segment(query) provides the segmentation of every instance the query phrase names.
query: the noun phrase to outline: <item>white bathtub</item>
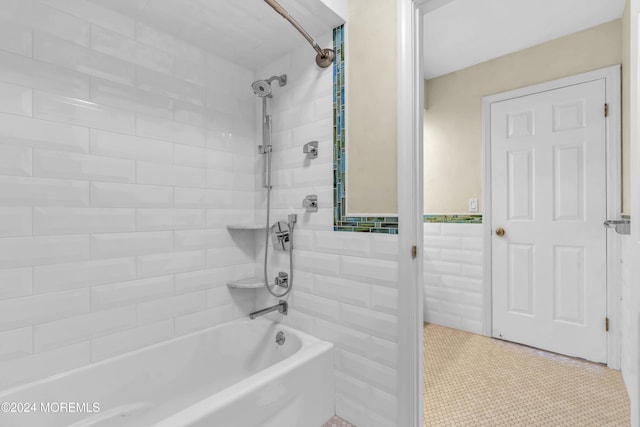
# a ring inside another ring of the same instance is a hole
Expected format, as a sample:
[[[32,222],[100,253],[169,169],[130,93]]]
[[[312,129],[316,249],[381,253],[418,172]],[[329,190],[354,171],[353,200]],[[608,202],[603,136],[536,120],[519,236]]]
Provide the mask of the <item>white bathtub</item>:
[[[32,412],[12,413],[0,412],[0,426],[27,427],[51,426],[102,427],[154,426],[159,427],[197,426],[216,427],[290,426],[319,427],[334,414],[333,345],[298,331],[263,319],[249,320],[244,319],[204,330],[0,393],[0,402],[11,402],[15,410],[23,410],[27,404]],[[274,341],[278,331],[285,332],[286,342],[281,346]],[[60,411],[59,404],[69,403],[83,405]],[[47,413],[42,410],[57,411]]]

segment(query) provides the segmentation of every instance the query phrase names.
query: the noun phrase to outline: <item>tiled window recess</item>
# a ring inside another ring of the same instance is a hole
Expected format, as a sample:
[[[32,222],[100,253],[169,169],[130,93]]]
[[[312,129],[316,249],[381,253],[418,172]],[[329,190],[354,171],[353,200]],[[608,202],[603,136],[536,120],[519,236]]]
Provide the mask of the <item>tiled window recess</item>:
[[[345,52],[344,25],[333,30],[333,41],[336,58],[334,62],[333,75],[333,169],[334,231],[364,232],[394,234],[398,234],[398,217],[360,217],[348,216],[346,210],[346,187],[345,183],[346,161],[346,129],[345,100],[346,95],[345,84]]]
[[[274,184],[272,220],[284,219],[289,212],[297,212],[294,286],[288,323],[336,344],[337,414],[357,425],[394,425],[396,408],[397,346],[397,235],[333,232],[332,73],[317,68],[306,44],[261,70],[247,70],[91,2],[34,0],[33,9],[13,14],[26,0],[10,0],[0,11],[0,91],[0,373],[0,389],[57,373],[246,315],[267,299],[263,291],[229,290],[225,282],[261,273],[261,232],[227,231],[226,224],[263,222],[265,194],[260,187],[261,167],[257,154],[260,102],[251,92],[250,82],[282,72],[289,74],[288,86],[274,88]],[[311,140],[321,141],[319,158],[305,161],[301,145]],[[320,211],[306,214],[300,205],[307,194],[318,194]],[[271,257],[272,265],[287,265],[280,253]],[[319,41],[329,45],[331,33]]]
[[[310,58],[308,46],[303,46],[256,72],[256,79],[288,72],[288,85],[274,88],[274,93],[269,105],[273,115],[274,137],[272,209],[272,221],[286,219],[288,213],[297,212],[298,218],[294,234],[294,273],[289,315],[283,321],[303,331],[335,343],[336,347],[336,414],[358,426],[395,426],[397,363],[397,235],[366,233],[337,233],[333,231],[332,69],[319,69]],[[288,253],[270,251],[271,275],[288,270]],[[319,212],[307,213],[301,204],[306,194],[318,194]],[[319,140],[319,157],[310,160],[302,153],[303,145],[312,140]],[[264,221],[265,193],[257,190],[257,222]],[[257,294],[256,307],[263,307],[277,303],[261,289]],[[264,242],[259,238],[256,250],[260,264]],[[331,32],[317,40],[323,46],[331,42]]]
[[[482,286],[483,268],[483,253],[482,224],[470,223],[424,222],[424,321],[476,333],[483,333],[483,290]]]

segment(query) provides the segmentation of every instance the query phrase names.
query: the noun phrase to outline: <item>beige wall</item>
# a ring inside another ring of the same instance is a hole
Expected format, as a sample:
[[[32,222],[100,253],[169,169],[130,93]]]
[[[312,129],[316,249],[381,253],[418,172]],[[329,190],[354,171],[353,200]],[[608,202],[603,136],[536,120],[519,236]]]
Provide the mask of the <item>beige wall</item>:
[[[347,105],[347,209],[350,214],[395,214],[397,210],[397,31],[397,20],[396,2],[387,0],[349,0],[349,21],[347,29],[347,75],[348,79],[346,99]]]
[[[617,20],[570,35],[440,77],[425,82],[425,156],[424,169],[425,213],[468,213],[468,198],[482,198],[482,97],[621,63],[622,59],[622,20]],[[625,173],[624,188],[628,188],[628,173]]]

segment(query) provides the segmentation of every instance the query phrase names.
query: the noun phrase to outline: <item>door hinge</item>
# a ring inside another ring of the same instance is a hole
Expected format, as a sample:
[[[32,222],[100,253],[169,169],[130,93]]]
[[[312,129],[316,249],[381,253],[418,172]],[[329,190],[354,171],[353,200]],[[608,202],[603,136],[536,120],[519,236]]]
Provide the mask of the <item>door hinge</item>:
[[[605,319],[605,331],[608,332],[609,330],[609,319],[607,316]]]
[[[417,256],[417,246],[413,245],[415,246],[412,246],[411,251],[412,258],[414,258],[414,260]]]
[[[608,117],[609,113],[609,107],[608,103],[605,103],[604,106],[604,116],[607,117]]]

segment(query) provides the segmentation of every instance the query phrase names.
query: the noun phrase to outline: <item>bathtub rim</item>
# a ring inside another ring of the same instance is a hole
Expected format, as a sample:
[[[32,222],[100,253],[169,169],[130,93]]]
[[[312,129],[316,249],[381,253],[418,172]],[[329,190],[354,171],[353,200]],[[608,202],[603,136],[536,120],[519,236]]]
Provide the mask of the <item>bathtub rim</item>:
[[[0,390],[0,399],[9,398],[12,394],[22,392],[31,388],[62,378],[85,371],[113,363],[129,357],[158,349],[198,335],[203,335],[214,330],[234,325],[253,323],[269,324],[295,334],[300,338],[301,346],[298,350],[289,356],[242,380],[238,383],[244,382],[245,380],[273,367],[279,365],[302,352],[306,348],[326,343],[333,348],[333,344],[299,330],[283,324],[278,321],[274,321],[264,318],[260,318],[252,320],[244,317],[227,322],[215,325],[183,335],[173,337],[173,338],[136,349],[108,358],[71,369],[2,390]]]

